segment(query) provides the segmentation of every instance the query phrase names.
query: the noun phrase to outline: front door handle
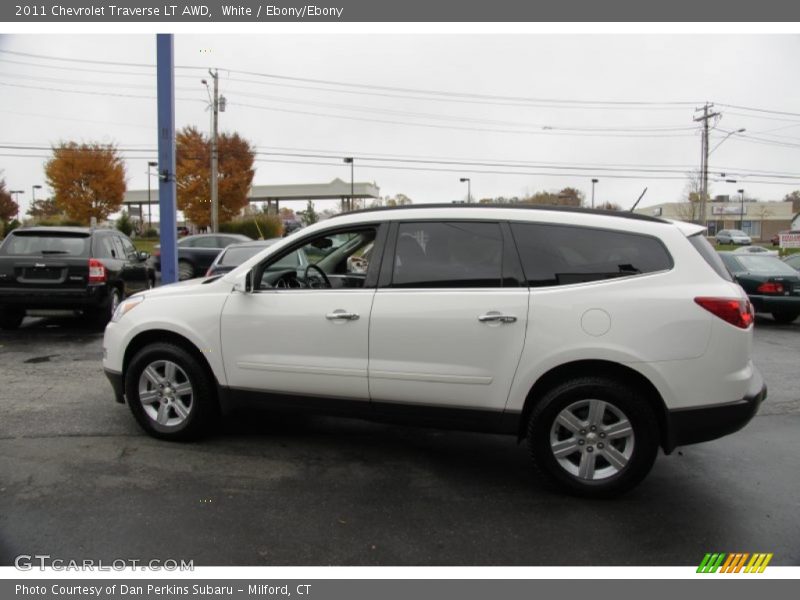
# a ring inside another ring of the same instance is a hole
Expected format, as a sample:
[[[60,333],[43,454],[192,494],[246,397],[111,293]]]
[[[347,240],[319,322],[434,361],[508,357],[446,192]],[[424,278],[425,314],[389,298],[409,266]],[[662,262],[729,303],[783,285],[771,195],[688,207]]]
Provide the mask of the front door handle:
[[[352,312],[348,312],[342,309],[337,309],[330,313],[326,314],[326,319],[334,321],[354,321],[360,319],[360,314]]]
[[[517,321],[517,317],[513,315],[507,315],[492,311],[488,313],[478,316],[478,321],[483,323],[484,322],[512,323]]]

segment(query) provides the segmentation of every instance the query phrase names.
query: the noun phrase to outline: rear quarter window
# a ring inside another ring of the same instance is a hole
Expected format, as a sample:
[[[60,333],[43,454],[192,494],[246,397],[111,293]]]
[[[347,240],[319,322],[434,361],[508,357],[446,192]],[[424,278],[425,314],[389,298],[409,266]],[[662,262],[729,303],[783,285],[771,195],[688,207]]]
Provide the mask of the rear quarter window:
[[[713,247],[702,232],[691,236],[688,239],[691,244],[718,275],[727,281],[733,281],[733,277],[720,256]]]
[[[672,269],[673,261],[662,242],[655,237],[613,230],[597,229],[586,227],[532,223],[512,223],[511,228],[520,256],[526,279],[530,287],[556,286],[652,273]]]

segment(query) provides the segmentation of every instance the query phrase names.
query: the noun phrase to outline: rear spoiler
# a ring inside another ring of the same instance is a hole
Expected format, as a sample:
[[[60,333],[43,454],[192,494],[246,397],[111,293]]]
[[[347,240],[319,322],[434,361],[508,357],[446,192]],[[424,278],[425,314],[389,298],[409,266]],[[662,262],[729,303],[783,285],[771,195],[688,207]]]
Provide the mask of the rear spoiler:
[[[675,220],[669,219],[664,219],[677,227],[686,237],[688,237],[707,231],[707,228],[703,226],[698,224]]]

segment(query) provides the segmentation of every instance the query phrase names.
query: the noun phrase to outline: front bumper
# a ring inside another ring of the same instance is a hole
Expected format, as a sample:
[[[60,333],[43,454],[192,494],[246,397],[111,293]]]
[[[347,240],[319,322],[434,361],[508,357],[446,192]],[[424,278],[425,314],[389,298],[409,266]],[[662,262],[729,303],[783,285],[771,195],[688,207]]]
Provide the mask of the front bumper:
[[[756,414],[760,405],[767,398],[767,387],[758,371],[754,369],[754,374],[747,393],[744,397],[733,402],[708,406],[679,409],[668,411],[668,434],[664,447],[665,453],[670,453],[677,446],[687,445],[716,439],[742,429]]]
[[[115,395],[115,400],[119,403],[124,403],[124,386],[122,374],[118,372],[108,369],[104,369],[105,374],[111,384],[113,390]]]

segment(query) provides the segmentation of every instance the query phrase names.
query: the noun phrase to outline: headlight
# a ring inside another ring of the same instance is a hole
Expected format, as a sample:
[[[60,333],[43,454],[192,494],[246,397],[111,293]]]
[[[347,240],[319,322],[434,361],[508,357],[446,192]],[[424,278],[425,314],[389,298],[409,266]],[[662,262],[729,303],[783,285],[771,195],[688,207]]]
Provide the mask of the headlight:
[[[120,303],[112,316],[111,322],[117,322],[126,314],[144,301],[144,296],[134,296]]]

